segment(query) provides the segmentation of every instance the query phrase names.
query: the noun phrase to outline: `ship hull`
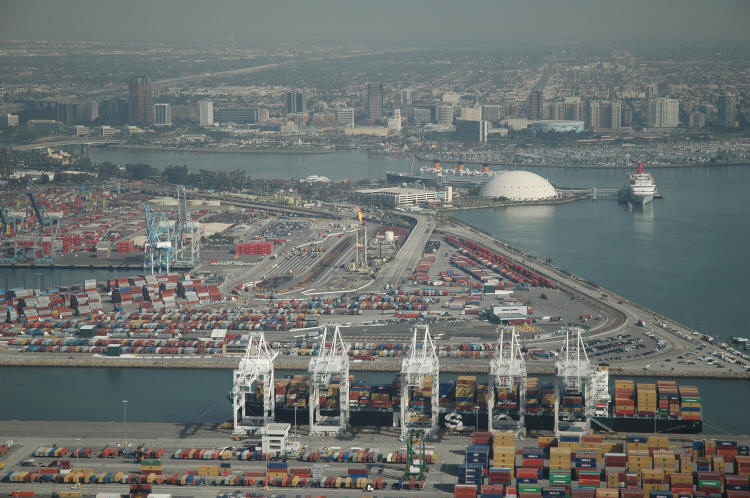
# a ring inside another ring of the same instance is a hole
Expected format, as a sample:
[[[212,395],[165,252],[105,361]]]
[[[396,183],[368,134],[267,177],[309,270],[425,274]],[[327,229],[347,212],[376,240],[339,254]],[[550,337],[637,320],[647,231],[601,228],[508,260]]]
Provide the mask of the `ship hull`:
[[[653,201],[654,196],[653,193],[649,194],[640,194],[636,193],[631,190],[629,193],[629,197],[630,201],[634,204],[643,206]]]
[[[665,418],[613,416],[596,416],[592,418],[592,429],[628,433],[653,433],[698,434],[702,433],[702,420],[686,420]],[[441,409],[439,416],[439,427],[449,429],[477,428],[481,430],[488,430],[488,418],[486,410],[475,413]],[[398,424],[399,412],[392,409],[365,409],[351,409],[350,425],[354,427],[392,427]],[[299,407],[295,412],[294,408],[276,405],[274,421],[300,425],[309,425],[309,407]],[[541,413],[526,413],[525,418],[526,431],[554,431],[554,415]],[[323,409],[320,414],[331,417],[338,416],[338,410]],[[518,420],[518,414],[505,415],[505,420],[511,423]],[[261,411],[258,406],[248,407],[255,415],[260,415]]]

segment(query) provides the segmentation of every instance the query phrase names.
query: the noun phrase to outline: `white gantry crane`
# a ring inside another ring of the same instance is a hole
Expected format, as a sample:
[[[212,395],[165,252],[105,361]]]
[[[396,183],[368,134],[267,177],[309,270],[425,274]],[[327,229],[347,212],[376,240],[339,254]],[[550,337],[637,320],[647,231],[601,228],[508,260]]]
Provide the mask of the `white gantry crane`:
[[[144,274],[150,270],[150,274],[159,273],[169,273],[170,269],[174,262],[175,254],[172,239],[172,227],[166,215],[162,212],[151,211],[150,206],[145,203],[144,208],[146,227],[146,240],[144,244]]]
[[[240,360],[239,368],[233,371],[233,417],[235,434],[245,434],[256,431],[274,421],[274,367],[273,362],[278,353],[271,350],[267,343],[263,332],[254,332],[250,334],[245,356]]]
[[[351,346],[344,342],[338,324],[330,336],[327,326],[323,331],[318,355],[311,358],[308,367],[308,371],[310,375],[309,408],[309,420],[310,434],[323,434],[344,432],[349,423],[349,361],[348,352]],[[339,391],[339,417],[325,417],[321,415],[320,404],[320,395],[321,389],[327,389],[331,383],[331,379],[338,376],[340,378]]]
[[[569,399],[580,397],[582,405],[580,410],[566,406],[560,408],[561,396],[556,388],[555,405],[555,433],[560,434],[560,419],[563,418],[566,426],[577,431],[590,432],[591,418],[594,412],[594,398],[595,372],[588,358],[582,336],[583,329],[576,327],[565,328],[565,342],[563,348],[555,364],[557,376],[561,378],[563,391],[562,396]]]
[[[411,394],[414,389],[423,390],[424,380],[431,378],[430,415],[430,425],[425,432],[433,435],[438,429],[439,405],[439,361],[435,344],[432,339],[427,325],[418,325],[414,328],[411,348],[408,355],[403,359],[401,373],[400,421],[402,438],[406,437],[410,429],[423,427],[412,423],[412,418],[424,416],[424,412],[417,411],[411,404]],[[420,332],[422,332],[422,340],[419,346],[417,340]]]
[[[490,365],[488,411],[488,430],[492,432],[496,431],[496,425],[500,425],[507,429],[509,424],[517,433],[523,433],[525,426],[525,416],[527,372],[518,336],[514,327],[503,327],[500,331],[497,345]],[[518,415],[519,419],[516,423],[509,418],[505,419],[508,423],[503,424],[499,417],[495,421],[496,389],[502,389],[512,393],[517,390]]]
[[[63,216],[61,212],[51,213],[43,206],[39,206],[31,192],[27,192],[32,208],[38,222],[39,228],[33,232],[33,249],[34,263],[46,265],[55,263],[63,255],[59,238],[61,221]]]
[[[174,225],[173,233],[174,259],[174,264],[178,266],[194,266],[199,263],[200,253],[200,235],[199,224],[193,220],[188,208],[185,190],[185,187],[181,185],[177,187],[177,198],[178,202],[177,211],[177,216]]]
[[[10,264],[21,263],[26,259],[25,248],[23,244],[24,239],[26,212],[12,211],[5,206],[0,206],[0,264]]]

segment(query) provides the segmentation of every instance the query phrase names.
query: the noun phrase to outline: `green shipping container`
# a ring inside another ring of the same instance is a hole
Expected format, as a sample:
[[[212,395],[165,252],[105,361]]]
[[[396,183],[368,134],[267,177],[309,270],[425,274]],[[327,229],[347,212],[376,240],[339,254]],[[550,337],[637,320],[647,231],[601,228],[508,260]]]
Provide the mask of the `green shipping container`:
[[[717,480],[702,480],[698,482],[699,487],[703,486],[716,487],[721,487],[721,481]]]
[[[541,485],[531,484],[521,484],[519,485],[518,486],[518,492],[533,493],[541,493],[541,489],[542,489]]]

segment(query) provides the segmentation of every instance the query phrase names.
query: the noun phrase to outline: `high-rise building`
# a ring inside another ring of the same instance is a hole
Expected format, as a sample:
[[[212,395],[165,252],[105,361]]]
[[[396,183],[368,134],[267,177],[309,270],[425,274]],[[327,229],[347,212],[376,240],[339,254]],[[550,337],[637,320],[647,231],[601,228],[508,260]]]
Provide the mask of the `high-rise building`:
[[[564,120],[572,120],[579,121],[584,120],[585,111],[584,104],[580,99],[580,97],[565,97],[563,102],[564,110]]]
[[[289,92],[285,94],[284,104],[285,114],[293,114],[306,112],[306,101],[304,93],[300,92]]]
[[[543,91],[539,89],[531,90],[527,101],[528,105],[528,119],[533,120],[540,120],[544,118],[544,95]]]
[[[491,122],[499,122],[501,118],[502,114],[500,105],[483,105],[481,108],[481,119]]]
[[[432,116],[433,112],[431,109],[421,108],[414,108],[412,111],[413,119],[413,123],[418,124],[423,124],[428,123],[432,121]]]
[[[258,123],[263,124],[265,123],[269,120],[270,116],[268,109],[259,107],[258,110]]]
[[[646,98],[650,99],[654,99],[659,97],[659,94],[658,85],[654,83],[646,85],[646,91],[645,89]]]
[[[411,90],[409,89],[402,89],[400,92],[400,104],[403,106],[407,106],[411,105],[412,100],[411,99]]]
[[[555,102],[551,102],[546,105],[545,119],[554,120],[565,120],[564,103],[561,101],[557,101]]]
[[[736,111],[737,97],[732,94],[727,94],[719,97],[718,106],[718,123],[720,127],[733,128],[736,126]]]
[[[395,133],[400,133],[402,129],[402,122],[400,109],[395,109],[393,113],[393,118],[388,120],[388,127],[390,132]]]
[[[129,88],[129,110],[130,114],[129,121],[136,124],[151,124],[153,121],[152,98],[152,92],[151,83],[149,79],[143,76],[135,76],[131,78]]]
[[[72,102],[58,102],[57,107],[57,121],[68,125],[77,123],[78,121],[77,116],[79,112],[79,108],[80,104]]]
[[[168,126],[172,125],[172,119],[171,104],[167,103],[158,103],[154,105],[154,119],[153,121],[156,126]]]
[[[628,127],[632,126],[633,118],[633,111],[631,107],[627,107],[622,110],[622,126],[624,127]]]
[[[460,110],[460,119],[467,121],[480,121],[482,118],[482,111],[480,107],[462,107]]]
[[[382,83],[368,83],[367,88],[367,102],[368,120],[373,121],[381,120],[383,117],[384,88]]]
[[[590,101],[588,104],[588,111],[585,116],[586,127],[591,130],[612,129],[620,129],[622,116],[622,103],[619,101]]]
[[[437,105],[436,108],[436,119],[439,124],[448,125],[452,125],[454,117],[454,112],[453,108],[447,105]]]
[[[213,125],[214,121],[213,112],[213,102],[209,100],[200,100],[199,103],[199,122],[201,126],[209,126]]]
[[[480,142],[486,142],[488,133],[488,122],[481,120],[456,120],[455,124],[456,128],[456,136],[458,140],[469,143]]]
[[[337,108],[335,111],[337,124],[345,126],[354,126],[354,108],[348,107],[343,108]]]
[[[649,100],[648,115],[648,127],[661,128],[677,127],[679,124],[679,101],[675,99],[663,98]]]

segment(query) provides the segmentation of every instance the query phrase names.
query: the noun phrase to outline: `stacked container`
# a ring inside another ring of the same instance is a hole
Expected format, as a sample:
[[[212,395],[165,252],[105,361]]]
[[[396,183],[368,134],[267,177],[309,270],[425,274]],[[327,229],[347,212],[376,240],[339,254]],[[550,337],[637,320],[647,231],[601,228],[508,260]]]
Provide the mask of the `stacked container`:
[[[635,415],[634,392],[634,382],[631,380],[615,380],[615,415]]]
[[[653,384],[639,383],[637,386],[637,410],[639,415],[655,415],[657,411],[657,399],[656,386]]]
[[[679,391],[681,404],[680,409],[680,415],[683,420],[701,420],[701,411],[702,407],[701,402],[701,398],[697,387],[693,386],[680,386]]]

